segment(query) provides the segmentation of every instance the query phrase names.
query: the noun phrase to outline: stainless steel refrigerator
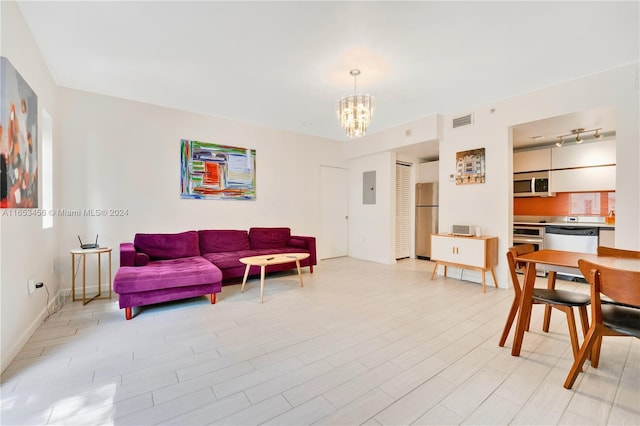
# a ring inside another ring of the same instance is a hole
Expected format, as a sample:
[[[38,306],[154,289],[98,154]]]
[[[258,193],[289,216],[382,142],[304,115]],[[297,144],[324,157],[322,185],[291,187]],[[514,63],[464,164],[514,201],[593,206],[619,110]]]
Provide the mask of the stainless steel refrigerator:
[[[416,204],[415,249],[416,258],[426,259],[430,260],[431,256],[431,235],[438,232],[438,182],[434,183],[420,183],[416,184],[416,193],[415,200]]]

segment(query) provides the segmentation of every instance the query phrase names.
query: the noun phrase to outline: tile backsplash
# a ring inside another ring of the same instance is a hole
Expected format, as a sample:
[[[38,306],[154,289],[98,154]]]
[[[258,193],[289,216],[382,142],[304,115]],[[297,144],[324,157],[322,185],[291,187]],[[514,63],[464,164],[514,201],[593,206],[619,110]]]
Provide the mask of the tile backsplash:
[[[592,216],[606,216],[610,210],[615,210],[615,192],[582,192],[578,193],[557,193],[555,197],[514,197],[514,215],[551,216],[565,216],[569,215]]]

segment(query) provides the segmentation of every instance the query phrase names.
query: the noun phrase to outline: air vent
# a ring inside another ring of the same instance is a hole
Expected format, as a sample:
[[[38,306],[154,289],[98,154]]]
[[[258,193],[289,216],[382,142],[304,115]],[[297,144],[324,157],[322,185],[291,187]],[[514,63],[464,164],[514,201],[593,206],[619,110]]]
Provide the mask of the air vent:
[[[468,114],[463,116],[457,117],[452,120],[452,128],[456,128],[473,124],[473,116],[472,114]]]

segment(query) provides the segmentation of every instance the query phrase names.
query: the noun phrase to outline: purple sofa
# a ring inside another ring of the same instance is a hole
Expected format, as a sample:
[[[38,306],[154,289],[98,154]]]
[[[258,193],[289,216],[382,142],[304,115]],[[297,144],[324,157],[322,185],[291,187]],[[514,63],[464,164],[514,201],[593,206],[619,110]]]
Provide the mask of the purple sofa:
[[[301,266],[309,266],[312,274],[313,266],[317,264],[315,238],[306,236],[292,236],[289,228],[251,228],[248,232],[244,230],[209,230],[191,231],[174,234],[136,234],[133,242],[120,243],[120,266],[114,278],[114,291],[119,294],[119,306],[124,309],[127,320],[132,319],[132,307],[206,295],[210,295],[212,305],[216,300],[216,293],[221,292],[222,282],[244,277],[245,265],[238,260],[243,257],[269,254],[290,253],[309,253],[309,258],[300,261]],[[295,262],[269,266],[268,273],[296,268]],[[260,274],[260,268],[252,265],[250,275]]]

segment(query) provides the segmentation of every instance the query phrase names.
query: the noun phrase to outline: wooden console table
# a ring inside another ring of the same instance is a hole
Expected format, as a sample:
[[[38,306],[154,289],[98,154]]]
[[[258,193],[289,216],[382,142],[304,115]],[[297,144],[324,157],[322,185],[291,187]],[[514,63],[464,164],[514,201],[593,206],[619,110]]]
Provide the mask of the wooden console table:
[[[447,277],[447,266],[482,271],[482,291],[486,293],[486,272],[490,270],[495,286],[498,287],[494,269],[498,261],[498,238],[486,236],[474,237],[456,236],[448,234],[434,234],[432,237],[432,252],[431,259],[435,264],[431,277],[432,281],[435,277],[439,265],[444,266],[444,276]]]

